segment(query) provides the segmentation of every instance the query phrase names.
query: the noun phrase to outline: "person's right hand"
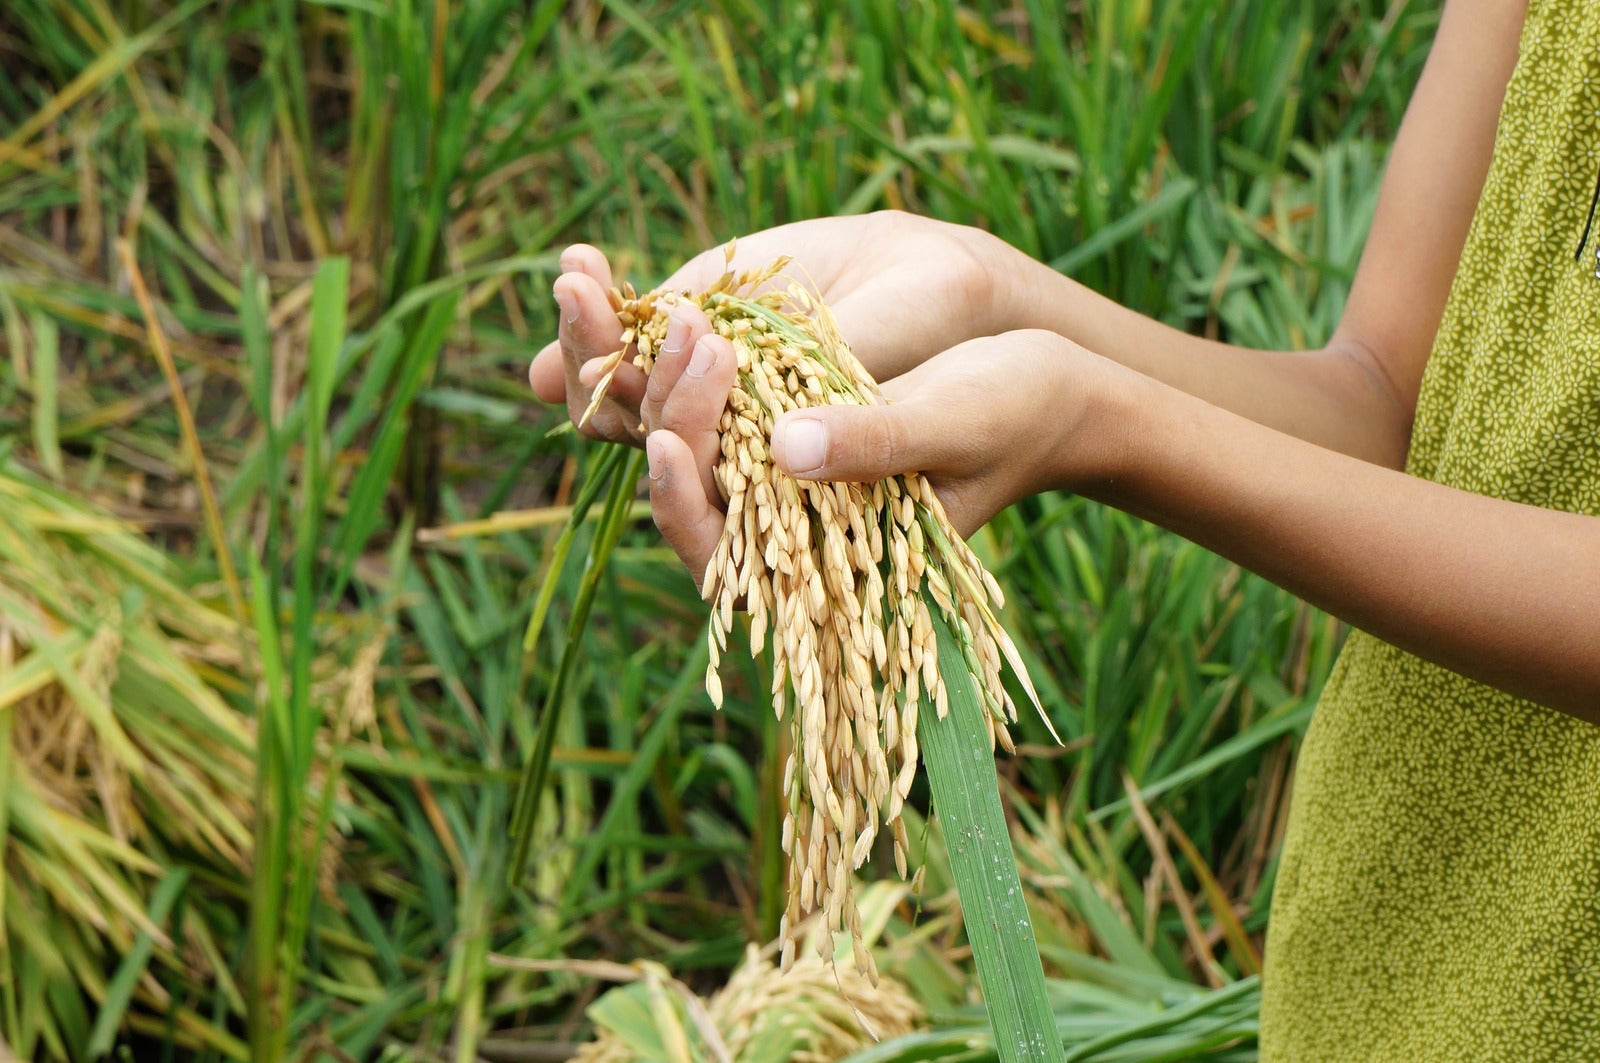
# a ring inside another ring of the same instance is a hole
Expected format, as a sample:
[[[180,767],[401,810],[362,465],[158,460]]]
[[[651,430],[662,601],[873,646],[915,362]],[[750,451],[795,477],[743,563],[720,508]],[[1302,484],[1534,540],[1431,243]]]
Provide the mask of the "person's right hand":
[[[1021,330],[965,341],[884,385],[884,405],[819,405],[784,413],[773,426],[770,454],[776,470],[800,480],[872,482],[915,471],[927,476],[956,532],[966,538],[1008,504],[1053,487],[1098,494],[1124,478],[1133,445],[1128,411],[1138,408],[1138,398],[1160,385],[1053,332]],[[699,582],[723,534],[725,508],[713,471],[721,455],[717,422],[735,376],[737,357],[730,342],[714,333],[700,311],[687,306],[672,311],[678,350],[658,361],[645,403],[652,515],[664,537]]]
[[[959,342],[1008,330],[1015,288],[1029,260],[1020,252],[984,231],[893,211],[860,216],[818,219],[773,228],[738,239],[732,270],[759,269],[782,255],[793,259],[785,274],[812,285],[831,311],[853,352],[878,381],[890,380]],[[601,359],[619,349],[622,329],[606,297],[613,280],[610,265],[599,250],[581,243],[564,251],[554,293],[560,307],[559,339],[543,348],[530,365],[530,382],[542,401],[566,404],[575,422],[589,405]],[[639,408],[645,394],[645,376],[627,362],[619,368],[600,407],[583,430],[588,436],[641,445]],[[699,253],[668,279],[666,287],[699,291],[712,285],[728,267],[722,247]]]

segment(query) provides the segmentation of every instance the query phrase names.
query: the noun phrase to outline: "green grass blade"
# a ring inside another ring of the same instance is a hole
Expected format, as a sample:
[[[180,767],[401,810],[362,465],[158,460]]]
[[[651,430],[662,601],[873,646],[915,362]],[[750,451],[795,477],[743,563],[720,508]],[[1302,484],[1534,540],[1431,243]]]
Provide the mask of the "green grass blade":
[[[249,926],[251,1030],[262,1031],[252,1043],[252,1059],[264,1063],[272,1056],[262,1040],[278,1021],[279,947],[282,935],[283,872],[290,826],[286,819],[282,781],[289,708],[273,587],[253,553],[248,558],[262,684],[265,689],[265,701],[259,708],[257,743],[257,812],[254,849],[257,872],[250,879],[250,915]]]
[[[556,589],[559,575],[563,568],[577,530],[586,519],[589,510],[603,487],[607,486],[625,455],[624,448],[614,447],[606,451],[574,501],[569,519],[558,538],[550,559],[535,607],[524,635],[523,653],[531,653],[535,648]]]
[[[1315,702],[1307,702],[1292,711],[1257,725],[1219,744],[1172,773],[1141,788],[1138,792],[1141,800],[1147,802],[1205,777],[1221,765],[1242,756],[1268,742],[1287,734],[1297,734],[1309,720]],[[1129,799],[1123,798],[1093,810],[1086,817],[1092,824],[1130,808]]]
[[[1024,803],[1018,803],[1015,807],[1021,821],[1038,840],[1041,854],[1050,860],[1049,869],[1065,876],[1071,882],[1070,891],[1073,903],[1110,958],[1129,969],[1153,976],[1165,975],[1159,963],[1101,894],[1085,872],[1048,831],[1038,812]]]
[[[613,845],[621,820],[636,807],[636,800],[660,760],[663,750],[677,730],[680,717],[698,688],[698,681],[704,673],[708,650],[705,642],[697,640],[698,648],[682,668],[677,681],[664,699],[661,709],[650,729],[640,742],[627,769],[616,782],[607,808],[579,856],[566,885],[563,907],[576,907],[587,889],[601,859]]]
[[[368,451],[368,458],[356,476],[348,494],[348,510],[335,535],[337,565],[329,598],[336,599],[342,592],[360,553],[384,516],[383,498],[400,457],[410,423],[410,409],[422,384],[431,375],[443,345],[448,328],[455,318],[458,294],[452,291],[430,306],[414,333],[403,358],[399,383],[385,405],[380,427]]]
[[[1144,226],[1163,218],[1182,207],[1198,189],[1196,182],[1186,177],[1179,177],[1165,185],[1157,195],[1102,228],[1070,251],[1052,260],[1050,264],[1053,269],[1069,275],[1136,235]]]
[[[526,863],[531,844],[536,810],[542,793],[566,690],[577,655],[578,637],[584,628],[609,555],[626,524],[635,487],[645,465],[643,451],[632,453],[614,480],[594,541],[574,606],[566,643],[563,648],[555,676],[547,693],[534,747],[519,785],[512,824],[513,843],[512,858],[506,870],[513,880],[519,878]]]
[[[148,930],[142,930],[110,981],[89,1039],[88,1052],[91,1058],[98,1058],[110,1052],[120,1023],[129,1006],[138,980],[145,971],[155,944],[154,938]],[[187,884],[190,876],[188,871],[180,868],[169,874],[152,896],[148,914],[151,923],[159,926],[166,918]]]
[[[58,393],[57,389],[59,344],[59,334],[55,319],[36,310],[30,317],[34,337],[32,395],[33,441],[42,466],[53,477],[58,479],[64,475],[58,437]]]
[[[950,862],[979,979],[1002,1063],[1062,1063],[1065,1057],[1054,1022],[1039,954],[1001,801],[982,703],[969,675],[957,640],[935,611],[935,631],[939,644],[939,667],[948,691],[949,713],[942,721],[926,700],[918,714],[917,733],[935,806],[948,846]]]
[[[1105,1050],[1182,1024],[1196,1017],[1225,1007],[1259,993],[1259,977],[1252,976],[1198,998],[1179,1007],[1170,1009],[1147,1022],[1126,1027],[1081,1044],[1065,1059],[1065,1063],[1077,1063],[1091,1059]]]

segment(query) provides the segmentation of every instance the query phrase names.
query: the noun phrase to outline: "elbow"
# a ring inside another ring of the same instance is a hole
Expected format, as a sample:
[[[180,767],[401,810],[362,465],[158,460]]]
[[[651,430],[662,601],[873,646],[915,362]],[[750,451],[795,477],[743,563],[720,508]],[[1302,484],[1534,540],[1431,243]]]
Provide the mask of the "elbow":
[[[1405,386],[1396,380],[1383,359],[1370,345],[1348,334],[1340,334],[1328,343],[1325,351],[1341,364],[1351,385],[1349,391],[1356,418],[1361,427],[1362,442],[1357,456],[1388,468],[1403,469],[1407,462],[1421,381]]]

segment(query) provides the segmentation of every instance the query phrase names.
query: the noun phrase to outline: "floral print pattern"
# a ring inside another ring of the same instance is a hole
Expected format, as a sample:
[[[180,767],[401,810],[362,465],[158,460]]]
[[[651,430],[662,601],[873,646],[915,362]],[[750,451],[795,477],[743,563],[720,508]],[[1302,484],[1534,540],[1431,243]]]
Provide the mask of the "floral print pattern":
[[[1600,1061],[1600,728],[1467,680],[1360,632],[1353,632],[1331,677],[1303,745],[1270,924],[1261,1031],[1265,1063],[1336,1061]],[[1498,128],[1494,157],[1423,381],[1407,469],[1416,475],[1488,496],[1600,516],[1600,223],[1575,261],[1600,166],[1600,7],[1591,0],[1532,0]]]

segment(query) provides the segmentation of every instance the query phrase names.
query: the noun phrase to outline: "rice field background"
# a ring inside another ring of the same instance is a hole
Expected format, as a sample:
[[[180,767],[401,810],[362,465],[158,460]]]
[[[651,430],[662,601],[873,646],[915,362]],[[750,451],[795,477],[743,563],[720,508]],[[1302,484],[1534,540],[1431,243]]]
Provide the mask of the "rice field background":
[[[1196,332],[1272,347],[1320,343],[1336,321],[1373,206],[1385,151],[1437,23],[1437,3],[1396,0],[1109,0],[566,2],[366,0],[7,0],[0,26],[0,1059],[544,1061],[594,1061],[836,1058],[860,1046],[858,1060],[993,1059],[937,824],[920,783],[907,816],[928,879],[912,897],[879,853],[863,911],[895,993],[851,993],[769,977],[781,898],[781,746],[760,661],[731,666],[721,713],[702,694],[704,605],[637,503],[623,523],[604,522],[588,485],[637,461],[584,443],[530,397],[524,367],[556,328],[549,288],[565,243],[596,242],[641,289],[702,248],[786,220],[890,208],[980,225],[1126,304]],[[1074,1060],[1253,1059],[1257,975],[1296,745],[1341,637],[1336,624],[1233,566],[1141,522],[1068,496],[1041,496],[1004,513],[972,540],[1009,595],[1005,615],[1065,746],[1023,715],[1020,756],[997,761],[1060,1031]],[[525,860],[513,849],[513,801],[555,687],[564,705]],[[873,1045],[860,1021],[915,1031]]]

